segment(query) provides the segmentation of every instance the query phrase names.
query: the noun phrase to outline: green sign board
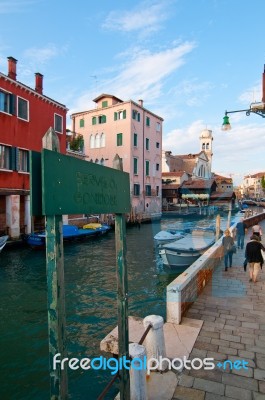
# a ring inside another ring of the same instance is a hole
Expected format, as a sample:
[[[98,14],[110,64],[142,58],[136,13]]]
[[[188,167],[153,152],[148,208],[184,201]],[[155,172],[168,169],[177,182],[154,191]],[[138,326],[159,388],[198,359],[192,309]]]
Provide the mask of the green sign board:
[[[125,213],[130,212],[130,193],[129,174],[121,171],[85,161],[69,156],[64,155],[56,152],[44,149],[41,154],[41,176],[38,181],[42,182],[42,194],[41,198],[42,208],[42,215],[54,215],[88,213]],[[40,193],[32,192],[32,213],[36,215],[35,210],[39,214]],[[34,164],[32,160],[32,183],[37,180],[34,173]]]

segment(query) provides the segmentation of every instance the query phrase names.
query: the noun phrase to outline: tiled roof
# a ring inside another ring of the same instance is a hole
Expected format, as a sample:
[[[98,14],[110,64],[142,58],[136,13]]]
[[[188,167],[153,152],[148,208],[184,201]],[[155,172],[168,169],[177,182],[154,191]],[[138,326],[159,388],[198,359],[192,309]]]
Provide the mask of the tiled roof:
[[[189,179],[188,181],[182,182],[184,183],[180,186],[184,189],[207,189],[211,188],[212,184],[214,183],[214,179],[202,180],[204,179]]]
[[[217,199],[232,198],[232,197],[234,193],[232,190],[231,191],[219,192],[212,192],[211,194],[211,198],[213,199]]]

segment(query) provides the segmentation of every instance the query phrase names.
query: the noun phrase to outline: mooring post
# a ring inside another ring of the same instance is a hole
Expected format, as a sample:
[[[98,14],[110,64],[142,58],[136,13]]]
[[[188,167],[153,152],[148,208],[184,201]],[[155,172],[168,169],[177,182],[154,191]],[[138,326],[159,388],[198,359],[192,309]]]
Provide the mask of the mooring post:
[[[131,400],[147,400],[146,374],[146,370],[143,367],[146,356],[146,350],[144,346],[137,343],[131,343],[129,346],[129,352],[132,359],[133,366],[130,370],[130,390]]]
[[[126,357],[127,361],[129,358],[129,345],[128,322],[128,282],[126,258],[126,227],[124,214],[115,214],[115,230],[116,252],[116,264],[117,286],[118,317],[118,329],[119,351],[119,358]],[[120,400],[130,400],[130,379],[129,370],[122,368],[120,371]],[[116,155],[113,161],[113,168],[123,171],[122,161],[118,155]]]
[[[45,219],[46,231],[46,262],[48,309],[48,325],[50,380],[50,396],[51,400],[64,400],[68,398],[68,389],[67,368],[61,369],[60,362],[54,367],[54,356],[58,353],[58,361],[66,357],[66,337],[65,333],[66,329],[65,316],[65,299],[64,276],[63,236],[62,229],[62,215],[46,215]],[[51,127],[43,137],[43,148],[59,152],[59,139],[54,131]]]

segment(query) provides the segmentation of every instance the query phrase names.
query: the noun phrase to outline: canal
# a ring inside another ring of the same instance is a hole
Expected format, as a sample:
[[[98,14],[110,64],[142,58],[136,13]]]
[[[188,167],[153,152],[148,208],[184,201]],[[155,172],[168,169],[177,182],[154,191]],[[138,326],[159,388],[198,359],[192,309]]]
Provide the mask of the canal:
[[[48,352],[46,290],[45,251],[33,250],[27,247],[11,248],[6,247],[0,255],[0,291],[1,295],[0,342],[1,375],[0,400],[49,400]],[[64,245],[65,273],[66,313],[68,356],[80,358],[86,357],[93,358],[100,355],[99,343],[117,324],[116,282],[115,269],[115,234],[111,231],[107,237]],[[207,225],[214,223],[214,219],[197,221],[173,220],[167,219],[155,224],[142,224],[140,229],[135,227],[127,229],[127,254],[129,297],[129,315],[144,317],[151,314],[165,315],[166,307],[165,302],[166,294],[165,287],[178,275],[162,265],[154,246],[153,235],[169,225],[177,224],[180,229],[197,225]],[[95,400],[112,377],[109,371],[90,371],[69,371],[69,388],[70,398],[76,400]],[[114,387],[106,398],[113,399],[118,389]]]

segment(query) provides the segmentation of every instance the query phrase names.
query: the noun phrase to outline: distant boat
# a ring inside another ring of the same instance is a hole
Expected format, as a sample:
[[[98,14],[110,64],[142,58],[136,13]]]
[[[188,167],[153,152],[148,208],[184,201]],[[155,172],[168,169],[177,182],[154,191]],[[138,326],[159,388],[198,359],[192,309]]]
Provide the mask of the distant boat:
[[[4,248],[9,237],[8,235],[4,235],[6,236],[1,236],[0,239],[0,252],[1,252],[3,248]]]
[[[212,228],[196,228],[182,238],[173,242],[164,245],[160,248],[159,253],[161,257],[164,264],[170,267],[175,268],[183,269],[188,267],[194,262],[211,246],[215,243],[215,230]]]
[[[63,225],[63,240],[65,241],[69,240],[73,240],[92,237],[96,237],[101,236],[105,234],[111,229],[109,225],[103,224],[92,223],[84,226],[84,228],[79,228],[74,225]],[[39,233],[33,233],[28,235],[24,235],[23,240],[29,245],[34,248],[45,248],[45,241],[46,235],[44,231]]]

